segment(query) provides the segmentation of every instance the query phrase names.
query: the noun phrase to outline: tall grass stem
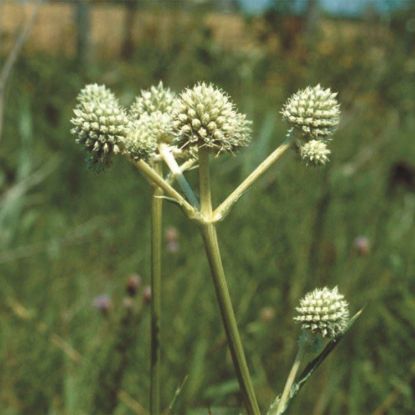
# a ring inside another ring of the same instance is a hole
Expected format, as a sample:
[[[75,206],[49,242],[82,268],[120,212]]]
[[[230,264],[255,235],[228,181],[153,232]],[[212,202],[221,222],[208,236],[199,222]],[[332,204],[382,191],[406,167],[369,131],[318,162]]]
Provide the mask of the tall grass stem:
[[[151,233],[151,289],[152,293],[151,310],[151,347],[150,378],[150,411],[151,415],[160,415],[160,355],[161,341],[160,336],[161,332],[160,328],[161,312],[161,290],[162,236],[162,221],[163,201],[162,196],[164,191],[159,187],[154,187],[152,200]],[[157,162],[155,169],[160,176],[162,173],[161,169],[161,164]]]

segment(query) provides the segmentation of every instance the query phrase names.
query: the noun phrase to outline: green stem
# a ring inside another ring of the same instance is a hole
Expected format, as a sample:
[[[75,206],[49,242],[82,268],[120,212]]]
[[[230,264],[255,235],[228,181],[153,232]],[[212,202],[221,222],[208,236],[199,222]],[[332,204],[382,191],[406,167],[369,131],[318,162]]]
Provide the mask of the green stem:
[[[196,162],[196,160],[194,159],[189,159],[187,160],[179,166],[181,172],[184,172],[193,168]],[[176,178],[174,174],[171,172],[167,175],[166,179],[167,183],[172,184]]]
[[[160,345],[161,347],[160,334],[161,304],[161,267],[162,237],[162,218],[163,198],[162,200],[163,190],[159,187],[154,187],[152,202],[151,237],[151,290],[152,294],[151,309],[151,347],[150,378],[150,411],[151,415],[160,415]],[[157,173],[161,175],[161,166],[158,162],[155,167]]]
[[[181,168],[178,164],[169,146],[162,142],[159,146],[159,151],[162,158],[165,162],[177,181],[188,200],[194,208],[199,208],[199,203],[194,193],[192,188],[186,179]]]
[[[276,412],[276,415],[282,415],[287,409],[290,398],[290,393],[300,367],[302,359],[304,355],[305,349],[303,342],[300,341],[298,351],[291,369],[286,381],[283,392],[279,401]]]
[[[286,138],[282,144],[277,148],[261,163],[252,171],[246,179],[242,181],[238,187],[214,210],[214,220],[217,221],[222,220],[229,212],[232,207],[247,190],[271,167],[275,164],[290,147],[292,143],[291,134],[291,129],[288,133]]]
[[[154,185],[160,187],[164,191],[166,195],[170,197],[183,209],[187,216],[191,219],[197,219],[198,213],[194,207],[178,192],[155,170],[148,164],[143,160],[133,161],[137,169],[141,171]]]
[[[212,208],[209,169],[209,155],[208,151],[204,149],[200,149],[199,154],[199,171],[200,189],[201,211],[203,222],[200,227],[203,238],[218,302],[229,347],[247,412],[250,415],[259,415],[260,413],[243,348],[228,288],[221,258],[218,242],[215,224],[211,222],[212,218]]]

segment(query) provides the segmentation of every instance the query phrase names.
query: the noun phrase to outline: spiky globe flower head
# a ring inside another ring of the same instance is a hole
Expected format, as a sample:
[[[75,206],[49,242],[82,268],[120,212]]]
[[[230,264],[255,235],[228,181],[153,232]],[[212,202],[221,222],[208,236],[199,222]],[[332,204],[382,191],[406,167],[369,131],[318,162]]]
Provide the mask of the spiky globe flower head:
[[[329,160],[329,156],[331,152],[326,143],[320,140],[312,140],[300,145],[299,150],[300,155],[301,159],[305,162],[307,166],[322,166],[326,164]]]
[[[150,89],[141,91],[140,95],[136,97],[134,102],[130,108],[130,114],[133,119],[137,119],[141,117],[144,113],[152,113],[157,111],[165,113],[170,113],[172,109],[175,95],[169,88],[165,88],[161,80],[157,86],[152,86]]]
[[[157,111],[152,113],[144,113],[139,119],[134,121],[130,124],[129,131],[123,141],[125,150],[126,153],[136,160],[142,159],[147,160],[151,159],[156,155],[159,144],[163,142],[168,143],[171,141],[172,133],[172,124],[170,116],[168,114]]]
[[[177,136],[177,146],[181,148],[190,148],[204,147],[216,153],[225,152],[232,152],[240,148],[249,144],[251,131],[250,124],[245,115],[237,112],[235,105],[223,91],[211,84],[201,83],[197,83],[193,88],[189,88],[182,92],[176,101],[173,110],[173,124],[175,132]]]
[[[285,119],[303,135],[307,139],[326,139],[330,137],[337,126],[339,122],[340,111],[340,107],[336,98],[337,94],[332,92],[329,88],[323,89],[319,84],[313,87],[309,87],[299,91],[289,98],[287,102],[283,107],[281,113]]]
[[[296,308],[298,315],[293,319],[301,323],[302,329],[327,338],[335,338],[345,330],[349,321],[349,313],[348,304],[343,295],[339,293],[337,287],[331,289],[324,287],[325,288],[315,290],[305,295],[300,301],[300,306]]]
[[[122,147],[122,143],[127,133],[129,121],[125,111],[120,105],[117,100],[108,89],[95,88],[84,88],[78,97],[79,102],[74,111],[74,116],[71,120],[73,127],[71,131],[75,137],[77,142],[84,146],[90,153],[94,162],[101,162],[105,164],[111,160],[111,156],[120,152]]]
[[[100,85],[96,84],[89,84],[84,87],[80,92],[77,97],[78,104],[79,103],[98,101],[101,102],[113,101],[116,99],[114,94],[104,85]]]

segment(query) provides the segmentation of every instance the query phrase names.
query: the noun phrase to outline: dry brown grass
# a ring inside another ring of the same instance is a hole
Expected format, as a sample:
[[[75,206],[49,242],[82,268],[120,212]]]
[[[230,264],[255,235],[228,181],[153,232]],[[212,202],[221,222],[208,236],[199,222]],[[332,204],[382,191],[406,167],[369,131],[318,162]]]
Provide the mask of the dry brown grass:
[[[258,41],[255,34],[262,30],[264,22],[258,18],[253,27],[248,27],[244,19],[237,14],[204,13],[202,22],[197,22],[201,17],[184,10],[153,9],[136,11],[133,39],[137,45],[150,39],[161,48],[170,46],[175,37],[184,33],[191,34],[197,24],[211,29],[215,42],[223,48],[235,50],[267,47],[274,52],[281,49],[281,41],[276,33],[270,34],[265,44]],[[25,47],[27,52],[44,51],[53,54],[72,56],[76,49],[76,27],[74,15],[75,9],[71,4],[64,3],[43,4],[29,40]],[[104,3],[91,6],[91,37],[93,53],[97,56],[107,58],[119,55],[123,41],[126,13],[128,12],[125,7]],[[10,49],[20,26],[30,13],[30,5],[19,4],[12,1],[0,2],[0,53],[4,53]],[[324,41],[320,48],[322,53],[331,53],[336,46],[332,35],[336,33],[351,39],[360,35],[364,26],[359,22],[335,21],[323,20],[321,26]],[[289,36],[293,38],[302,30],[302,21],[290,29],[288,17],[288,31],[293,32]]]
[[[71,55],[75,52],[76,28],[74,17],[74,9],[71,4],[43,4],[26,48],[29,51],[47,51],[51,54],[55,53]],[[91,37],[96,55],[112,56],[119,53],[123,37],[124,20],[126,15],[125,7],[107,4],[92,6]],[[133,35],[137,43],[151,32],[156,32],[157,38],[161,43],[167,44],[177,31],[178,24],[188,26],[191,22],[192,16],[185,12],[157,11],[139,11],[136,16],[136,22]],[[205,14],[204,21],[207,27],[211,27],[216,40],[225,47],[237,48],[250,43],[243,19],[235,15],[222,15],[215,13]],[[0,49],[2,53],[9,48],[24,19],[29,15],[31,6],[7,2],[0,5],[0,33],[3,40]]]

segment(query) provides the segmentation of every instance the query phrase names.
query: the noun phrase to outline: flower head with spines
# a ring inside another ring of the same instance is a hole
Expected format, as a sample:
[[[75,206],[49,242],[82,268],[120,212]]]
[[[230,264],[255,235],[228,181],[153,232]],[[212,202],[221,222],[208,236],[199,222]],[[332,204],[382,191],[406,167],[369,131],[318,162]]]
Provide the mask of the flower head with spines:
[[[337,94],[332,92],[329,88],[324,89],[319,84],[313,87],[309,87],[299,91],[290,97],[281,112],[282,116],[286,120],[297,130],[298,130],[305,139],[326,139],[330,138],[339,122],[340,111],[340,107],[336,98]]]
[[[129,111],[131,118],[137,120],[145,113],[150,114],[154,112],[170,113],[172,110],[175,94],[168,88],[164,87],[161,80],[158,85],[146,90],[142,90],[139,96],[137,96]]]
[[[95,83],[96,84],[87,84],[80,92],[77,97],[78,103],[91,102],[106,102],[116,100],[115,95],[111,91],[111,90],[104,85],[100,85]]]
[[[232,152],[249,144],[251,131],[250,124],[245,115],[237,112],[235,105],[223,91],[213,85],[201,82],[181,93],[175,103],[173,110],[173,125],[176,136],[176,143],[179,148],[193,148],[204,147],[215,153],[228,152]]]
[[[113,94],[105,87],[101,87],[97,85],[87,85],[78,96],[78,104],[74,110],[74,116],[71,120],[73,127],[71,131],[75,137],[77,142],[82,145],[91,155],[93,162],[100,162],[106,164],[110,162],[112,156],[121,152],[124,140],[128,130],[128,126],[130,122],[125,111],[121,106]]]
[[[172,133],[172,125],[170,116],[168,114],[157,111],[152,113],[143,113],[139,119],[134,121],[130,124],[128,133],[124,139],[124,144],[125,152],[135,160],[143,159],[144,160],[149,160],[155,157],[159,144],[163,142],[168,143],[171,141]]]
[[[339,293],[337,287],[331,289],[324,287],[325,288],[315,290],[305,295],[300,301],[300,306],[296,308],[298,315],[293,319],[301,324],[303,330],[310,331],[323,337],[332,339],[343,333],[347,327],[349,320],[349,311],[348,304],[343,295]]]
[[[322,166],[326,164],[329,160],[329,156],[331,152],[326,143],[320,140],[311,140],[299,146],[299,151],[301,159],[305,162],[307,166]]]

